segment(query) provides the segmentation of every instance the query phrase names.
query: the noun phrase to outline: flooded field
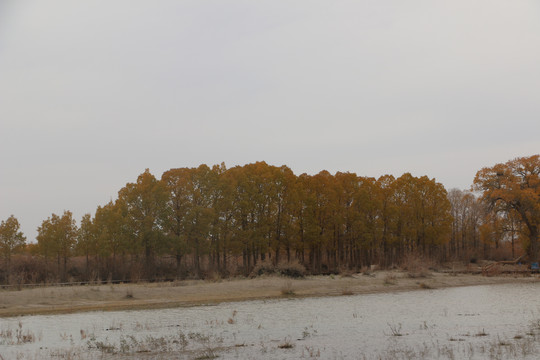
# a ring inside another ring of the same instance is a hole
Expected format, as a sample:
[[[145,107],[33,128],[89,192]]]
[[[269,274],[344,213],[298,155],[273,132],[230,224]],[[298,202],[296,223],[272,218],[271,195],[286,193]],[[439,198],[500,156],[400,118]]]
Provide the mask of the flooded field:
[[[70,315],[34,316],[0,319],[0,354],[3,359],[113,359],[120,358],[163,359],[287,359],[310,358],[333,359],[506,359],[510,358],[535,359],[540,351],[540,283],[477,286],[380,294],[225,303],[221,305],[155,310],[83,313]]]

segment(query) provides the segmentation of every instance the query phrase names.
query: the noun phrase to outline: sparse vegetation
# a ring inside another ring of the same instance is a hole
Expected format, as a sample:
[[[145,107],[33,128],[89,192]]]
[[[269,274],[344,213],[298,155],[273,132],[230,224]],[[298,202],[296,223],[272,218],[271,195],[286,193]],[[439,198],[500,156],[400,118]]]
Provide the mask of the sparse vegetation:
[[[230,318],[227,320],[228,324],[232,324],[231,325],[236,323],[236,318],[237,312],[238,311],[234,310]]]
[[[294,296],[295,294],[295,290],[292,284],[292,281],[288,280],[286,280],[281,289],[281,294],[285,296]]]
[[[345,278],[326,276],[309,277],[303,280],[289,279],[277,276],[249,279],[234,279],[217,283],[199,280],[154,283],[98,285],[87,285],[72,287],[39,287],[17,291],[0,291],[0,316],[14,316],[27,314],[54,313],[101,310],[106,309],[112,310],[165,307],[190,304],[194,305],[204,303],[275,297],[298,294],[303,296],[348,295],[399,290],[412,290],[420,288],[420,282],[410,278],[400,271],[378,271],[374,277]],[[449,286],[489,284],[514,282],[527,283],[537,283],[536,277],[522,277],[518,278],[502,277],[488,277],[465,275],[455,277],[445,273],[440,272],[431,274],[429,280],[421,281],[431,287],[439,289]],[[286,281],[292,286],[293,294],[287,294]],[[132,293],[134,298],[128,298]]]
[[[402,323],[394,324],[387,323],[388,326],[391,332],[391,335],[394,336],[403,336],[402,331],[401,333],[402,327]]]
[[[290,338],[286,338],[285,340],[278,345],[278,348],[283,349],[290,349],[294,348],[294,344],[291,340]]]
[[[72,348],[54,349],[47,350],[46,355],[54,358],[83,359],[127,357],[132,358],[165,358],[172,353],[181,358],[200,359],[218,359],[224,351],[237,351],[240,357],[244,350],[250,355],[255,344],[244,341],[238,342],[234,334],[230,333],[225,345],[222,337],[216,336],[212,329],[216,327],[227,328],[227,324],[239,324],[238,311],[233,309],[227,321],[207,320],[208,331],[194,331],[190,332],[174,331],[167,335],[155,335],[151,326],[137,323],[129,329],[135,330],[134,334],[120,334],[119,340],[112,341],[110,337],[96,336],[85,329],[80,329],[80,338],[90,352],[83,356],[84,350],[73,344],[76,339],[71,333],[63,332],[59,335],[67,344],[72,343]],[[540,346],[539,342],[540,320],[533,320],[529,325],[530,336],[524,337],[518,333],[512,337],[505,337],[498,335],[494,338],[489,336],[485,329],[469,334],[448,336],[447,343],[439,340],[429,340],[430,330],[438,326],[425,321],[421,322],[417,331],[425,331],[427,337],[425,343],[413,345],[405,339],[389,342],[388,348],[366,354],[365,359],[434,359],[487,358],[491,359],[528,358],[537,352]],[[273,345],[267,341],[261,341],[260,350],[262,357],[275,356],[275,351],[290,351],[299,357],[314,358],[327,358],[329,354],[326,349],[312,344],[311,339],[317,337],[318,331],[312,325],[303,327],[298,341],[305,341],[301,347],[289,336]],[[16,329],[4,329],[0,334],[3,339],[10,339],[10,344],[23,344],[34,336],[26,338],[17,334]],[[402,323],[387,322],[388,330],[385,335],[398,338],[410,335],[403,331]],[[121,321],[113,320],[107,331],[125,331]],[[23,326],[20,321],[17,327],[23,335]],[[147,334],[136,335],[136,331],[143,331]],[[27,359],[22,354],[18,359]]]
[[[133,291],[130,289],[129,288],[126,292],[125,298],[128,299],[132,299],[134,298]]]
[[[401,267],[407,272],[407,276],[414,279],[419,278],[425,278],[429,276],[429,268],[434,266],[434,261],[426,257],[417,254],[409,253],[404,258]]]
[[[32,343],[36,341],[36,337],[34,333],[28,330],[23,329],[23,325],[21,321],[19,321],[18,326],[14,329],[9,328],[5,329],[0,329],[0,345],[20,345],[28,343]]]
[[[423,289],[432,289],[434,288],[430,285],[429,285],[424,282],[420,282],[419,285],[420,288]]]
[[[383,283],[385,285],[394,285],[397,283],[397,279],[396,275],[392,273],[388,273],[384,278]]]
[[[254,277],[266,275],[279,275],[292,278],[304,278],[306,274],[306,270],[304,266],[297,261],[287,262],[281,263],[276,266],[270,261],[266,260],[267,261],[260,262],[256,265],[250,275],[250,277]]]
[[[341,294],[345,296],[349,296],[354,294],[354,293],[349,287],[345,287],[344,289],[343,287]]]
[[[264,261],[262,261],[257,264],[253,269],[250,275],[250,277],[255,277],[265,275],[271,275],[276,273],[276,269],[272,262],[268,260]]]
[[[482,330],[478,332],[473,336],[480,337],[488,336],[488,335],[483,328]]]
[[[301,278],[305,277],[306,271],[305,267],[297,261],[281,263],[278,266],[278,270],[281,275],[292,278]]]

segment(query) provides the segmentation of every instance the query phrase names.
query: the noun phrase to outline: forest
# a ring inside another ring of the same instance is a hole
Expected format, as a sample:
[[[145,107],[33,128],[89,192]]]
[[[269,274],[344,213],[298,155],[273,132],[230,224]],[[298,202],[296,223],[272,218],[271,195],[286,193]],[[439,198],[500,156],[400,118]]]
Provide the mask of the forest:
[[[249,276],[263,266],[274,266],[286,271],[298,271],[310,274],[329,274],[362,269],[374,265],[384,269],[398,267],[411,256],[440,265],[450,261],[475,262],[479,259],[510,259],[525,254],[530,261],[538,261],[538,228],[540,221],[540,161],[539,154],[512,160],[481,169],[476,175],[471,190],[445,189],[442,184],[426,176],[416,177],[406,173],[399,177],[384,175],[377,179],[346,172],[295,175],[287,166],[278,167],[259,162],[227,169],[224,164],[167,170],[159,179],[147,170],[119,190],[117,199],[97,207],[95,214],[86,214],[77,222],[70,211],[49,216],[38,228],[37,242],[27,242],[14,215],[0,223],[0,283],[5,284],[111,281],[155,281],[191,278],[195,279],[234,276]]]

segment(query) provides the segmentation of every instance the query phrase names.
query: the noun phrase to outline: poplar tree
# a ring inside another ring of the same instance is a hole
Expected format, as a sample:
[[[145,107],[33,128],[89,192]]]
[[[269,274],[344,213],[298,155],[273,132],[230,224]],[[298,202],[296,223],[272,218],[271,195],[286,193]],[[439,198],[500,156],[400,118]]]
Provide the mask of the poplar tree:
[[[7,274],[8,280],[10,275],[11,269],[11,258],[13,254],[21,250],[25,245],[26,238],[20,230],[20,225],[17,219],[12,215],[8,219],[0,223],[0,252],[6,264]]]

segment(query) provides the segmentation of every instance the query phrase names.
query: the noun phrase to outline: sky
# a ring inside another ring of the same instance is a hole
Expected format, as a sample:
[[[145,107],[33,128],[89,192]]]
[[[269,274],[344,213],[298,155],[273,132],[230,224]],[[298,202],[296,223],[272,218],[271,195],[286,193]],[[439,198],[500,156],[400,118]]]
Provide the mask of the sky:
[[[406,172],[435,179],[447,188],[468,189],[480,168],[540,152],[540,5],[539,1],[475,0],[353,0],[328,1],[232,0],[81,0],[0,0],[0,221],[16,216],[29,242],[34,241],[37,227],[52,214],[70,210],[77,220],[116,197],[119,190],[148,168],[158,179],[166,169],[225,163],[229,167],[260,161],[290,167],[295,174],[346,171],[363,176],[400,175]]]

